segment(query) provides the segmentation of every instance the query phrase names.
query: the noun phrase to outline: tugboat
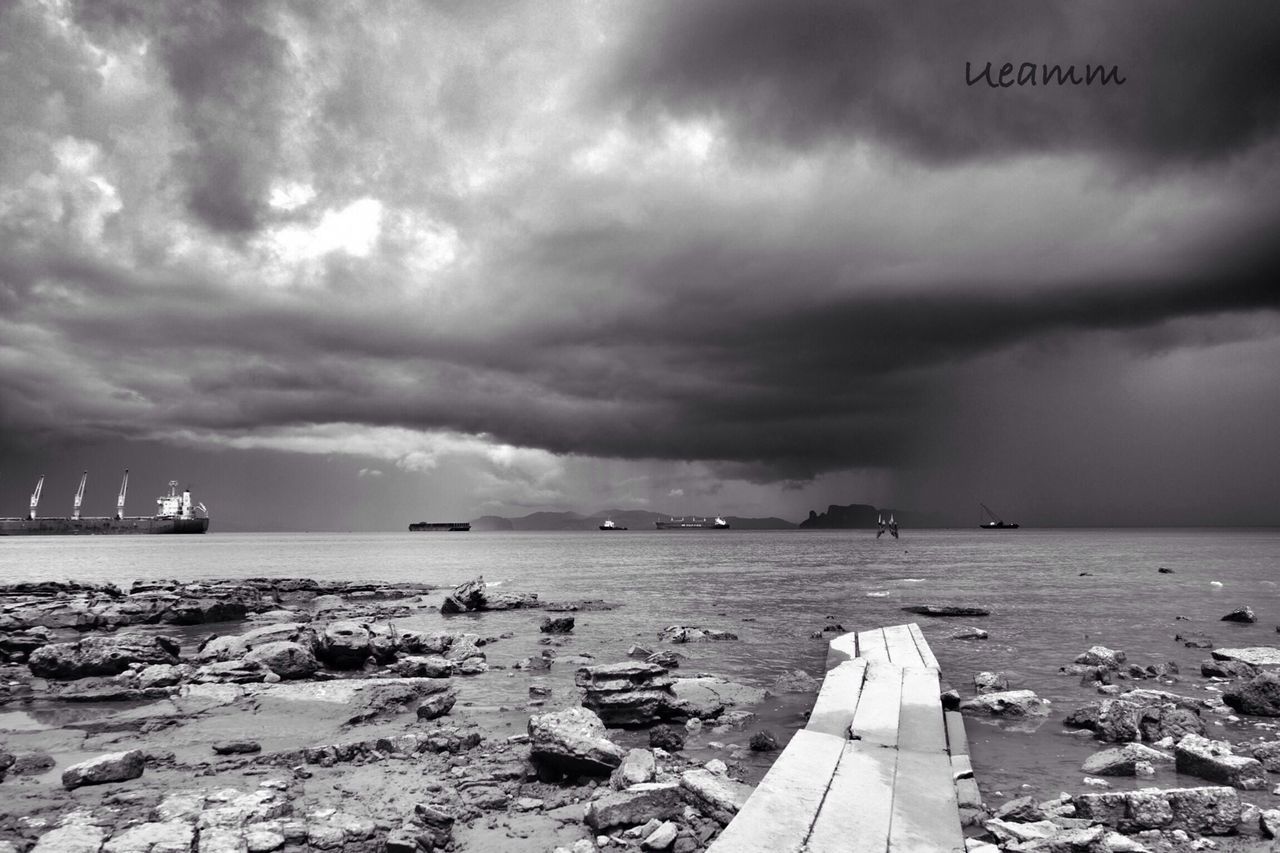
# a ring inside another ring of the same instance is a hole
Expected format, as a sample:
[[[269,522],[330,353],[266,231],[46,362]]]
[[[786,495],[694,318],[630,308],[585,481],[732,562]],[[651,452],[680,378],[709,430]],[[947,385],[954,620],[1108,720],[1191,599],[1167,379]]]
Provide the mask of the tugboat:
[[[599,526],[599,530],[604,531],[614,531],[616,530],[625,531],[629,529],[626,527],[619,527],[611,520],[606,520],[601,524]]]
[[[984,504],[980,503],[982,514],[980,517],[980,522],[979,527],[983,529],[1015,529],[1019,528],[1019,524],[1006,522],[998,516]]]

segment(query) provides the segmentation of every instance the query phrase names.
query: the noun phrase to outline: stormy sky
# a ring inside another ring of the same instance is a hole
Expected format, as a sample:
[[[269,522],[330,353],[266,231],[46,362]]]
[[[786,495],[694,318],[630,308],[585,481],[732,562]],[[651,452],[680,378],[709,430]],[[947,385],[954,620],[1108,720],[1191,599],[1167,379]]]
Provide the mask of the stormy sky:
[[[80,470],[90,469],[87,513],[110,513],[122,468],[132,469],[130,511],[144,513],[169,478],[191,485],[222,529],[401,529],[409,522],[558,509],[644,508],[673,513],[803,516],[830,503],[864,502],[934,511],[957,523],[976,523],[979,500],[1026,524],[1280,524],[1280,284],[1280,5],[1271,3],[779,2],[306,3],[18,0],[0,5],[0,515],[21,515],[38,474],[48,474],[42,513],[67,514]],[[967,71],[991,63],[1117,66],[1124,85],[967,85]]]

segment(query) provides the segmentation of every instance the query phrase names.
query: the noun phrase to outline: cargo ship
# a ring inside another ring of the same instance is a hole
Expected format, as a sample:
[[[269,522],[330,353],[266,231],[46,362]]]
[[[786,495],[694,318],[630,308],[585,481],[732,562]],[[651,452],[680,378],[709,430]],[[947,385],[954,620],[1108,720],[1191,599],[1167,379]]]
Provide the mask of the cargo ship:
[[[470,522],[418,522],[409,524],[409,532],[465,532],[470,531],[471,527]]]
[[[673,518],[668,520],[654,522],[658,530],[698,529],[730,529],[729,523],[721,517],[711,518]]]
[[[210,520],[207,508],[201,503],[193,504],[190,491],[185,489],[179,494],[177,481],[169,481],[169,494],[158,497],[156,515],[129,517],[123,515],[128,483],[128,471],[126,469],[118,497],[116,514],[111,517],[81,517],[81,509],[88,472],[82,474],[71,517],[39,517],[37,511],[45,478],[41,476],[31,497],[28,516],[20,518],[0,518],[0,536],[27,535],[161,534],[202,534],[208,531]]]

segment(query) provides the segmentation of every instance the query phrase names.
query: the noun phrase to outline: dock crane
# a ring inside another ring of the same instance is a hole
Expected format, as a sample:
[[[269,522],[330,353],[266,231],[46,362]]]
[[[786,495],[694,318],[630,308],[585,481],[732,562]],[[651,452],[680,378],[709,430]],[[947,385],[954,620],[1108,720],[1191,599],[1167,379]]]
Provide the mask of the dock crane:
[[[35,520],[38,505],[41,494],[45,476],[41,475],[30,500],[30,509],[28,519]]]
[[[118,520],[123,519],[124,508],[128,482],[129,469],[125,469],[123,478],[117,501],[117,508],[115,518]]]
[[[72,520],[77,520],[80,518],[81,508],[87,477],[87,470],[82,473],[82,476],[74,501]]]

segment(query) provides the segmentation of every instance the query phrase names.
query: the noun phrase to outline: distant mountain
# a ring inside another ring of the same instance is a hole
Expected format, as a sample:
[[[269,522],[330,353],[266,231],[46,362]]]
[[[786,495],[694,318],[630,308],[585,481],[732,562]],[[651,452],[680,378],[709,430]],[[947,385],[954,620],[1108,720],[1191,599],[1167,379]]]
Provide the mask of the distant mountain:
[[[878,520],[882,512],[886,522],[891,514],[901,528],[934,528],[947,526],[935,514],[887,508],[879,508],[864,504],[851,504],[846,506],[830,505],[825,513],[820,514],[811,510],[808,518],[799,524],[799,528],[814,529],[875,529],[878,525]]]
[[[522,517],[512,518],[490,515],[478,518],[470,522],[474,531],[504,531],[596,530],[605,519],[611,520],[619,527],[625,527],[631,530],[653,530],[657,521],[679,516],[642,510],[627,510],[614,509],[599,511],[587,516],[572,512],[537,512]],[[761,518],[725,516],[732,529],[794,529],[797,524],[775,517]]]

